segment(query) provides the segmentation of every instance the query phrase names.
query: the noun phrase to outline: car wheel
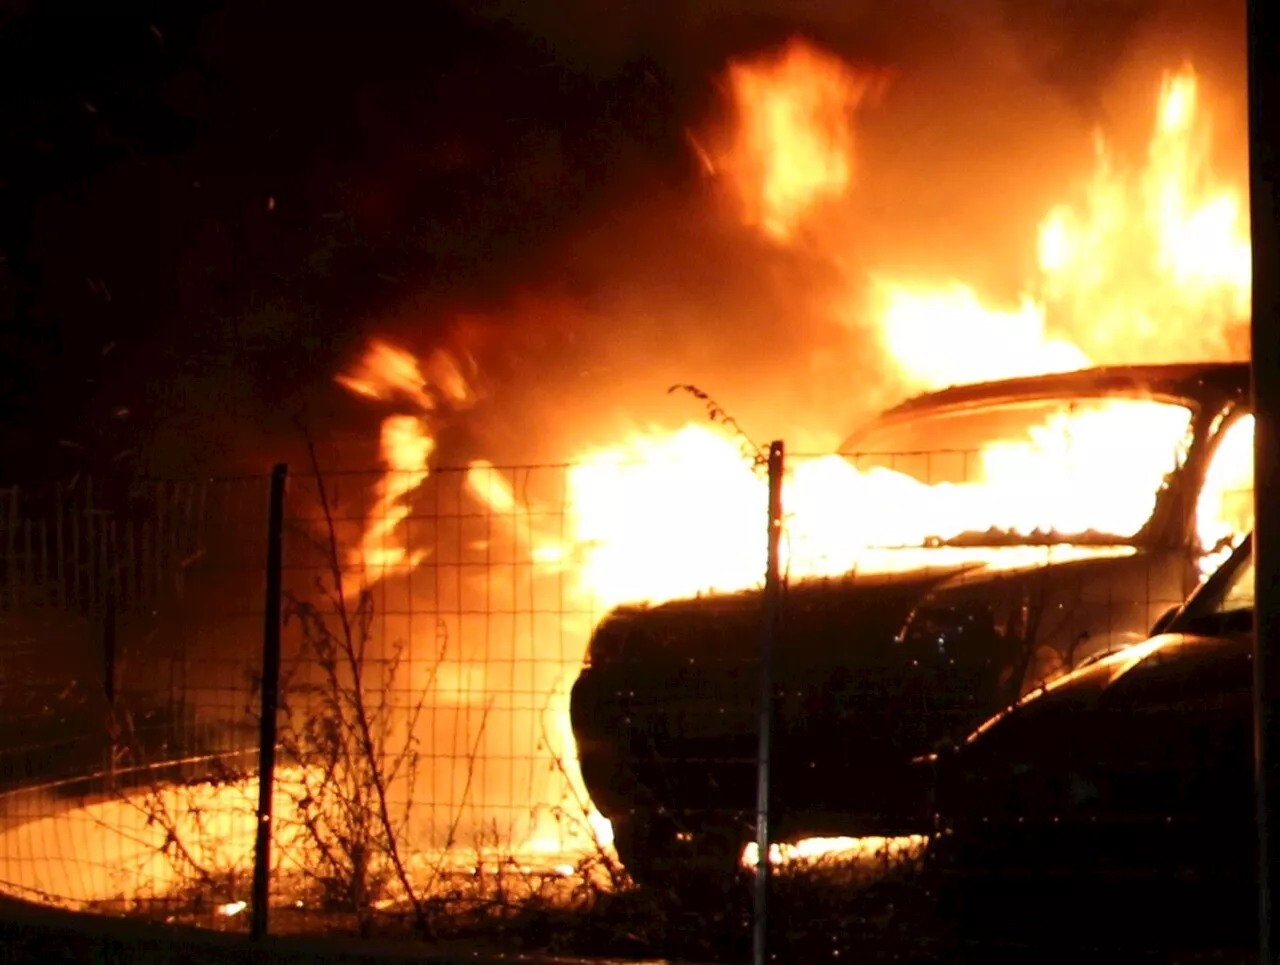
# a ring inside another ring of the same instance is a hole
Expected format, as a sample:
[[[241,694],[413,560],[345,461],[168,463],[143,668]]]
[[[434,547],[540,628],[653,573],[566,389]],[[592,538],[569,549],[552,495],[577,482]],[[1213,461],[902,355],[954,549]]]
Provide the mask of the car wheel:
[[[729,820],[680,820],[669,815],[641,812],[613,818],[614,845],[623,866],[634,881],[642,888],[683,895],[694,889],[703,894],[710,885],[730,886],[741,871],[741,856],[744,843],[742,832]]]

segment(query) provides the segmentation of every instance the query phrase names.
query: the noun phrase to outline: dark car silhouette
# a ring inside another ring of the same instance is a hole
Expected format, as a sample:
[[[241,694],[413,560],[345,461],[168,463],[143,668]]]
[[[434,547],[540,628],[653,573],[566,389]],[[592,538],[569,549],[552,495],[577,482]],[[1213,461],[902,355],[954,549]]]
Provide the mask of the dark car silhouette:
[[[1164,930],[1177,924],[1181,907],[1192,923],[1225,926],[1247,935],[1255,900],[1256,836],[1252,774],[1252,638],[1255,590],[1251,540],[1247,540],[1151,640],[1098,660],[1048,684],[982,724],[957,748],[938,757],[937,811],[941,834],[931,847],[954,912],[969,925],[1043,927],[1046,914],[1094,921],[1101,909],[1119,912],[1117,927],[1131,932],[1147,918]]]
[[[1126,412],[1153,409],[1172,417],[1167,466],[1150,475],[1151,438],[1137,429],[1119,433],[1111,450],[1087,453],[1089,471],[1075,481],[1097,497],[1090,518],[1108,520],[1123,494],[1142,509],[1123,532],[1100,526],[967,529],[877,550],[877,564],[834,578],[791,580],[784,590],[774,654],[773,832],[780,842],[811,836],[916,833],[929,827],[928,782],[912,762],[944,739],[958,740],[1021,693],[1089,658],[1146,639],[1158,618],[1195,588],[1219,537],[1247,532],[1252,522],[1215,529],[1204,522],[1219,515],[1225,445],[1248,429],[1248,363],[1199,363],[1098,369],[956,387],[922,396],[891,409],[849,440],[843,450],[860,470],[892,470],[928,484],[965,482],[976,451],[1021,437],[1059,413],[1105,411],[1123,427]],[[733,867],[754,830],[761,595],[752,591],[617,608],[597,625],[571,699],[571,717],[583,779],[596,806],[612,823],[619,856],[641,882],[680,874],[698,860]],[[1017,498],[1047,504],[1061,497],[1053,479],[1029,479]],[[905,506],[866,504],[853,515],[869,520]]]

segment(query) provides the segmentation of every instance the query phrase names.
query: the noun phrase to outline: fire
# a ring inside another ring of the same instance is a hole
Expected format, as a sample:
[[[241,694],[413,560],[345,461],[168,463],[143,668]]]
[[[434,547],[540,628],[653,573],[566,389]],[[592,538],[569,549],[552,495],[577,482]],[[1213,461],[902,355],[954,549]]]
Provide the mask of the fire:
[[[1041,220],[1036,240],[1036,269],[1013,306],[994,306],[961,281],[891,279],[872,271],[872,302],[855,310],[871,313],[882,346],[907,389],[917,391],[1011,375],[1028,375],[1157,356],[1170,360],[1232,357],[1251,306],[1251,258],[1247,203],[1242,192],[1217,180],[1211,165],[1212,118],[1204,111],[1197,73],[1186,66],[1162,76],[1145,161],[1135,169],[1125,165],[1102,131],[1094,134],[1095,166],[1077,198],[1054,206]],[[730,63],[725,79],[738,124],[728,152],[713,166],[730,177],[740,194],[744,219],[774,241],[789,243],[827,207],[848,195],[855,183],[855,110],[884,84],[883,75],[855,68],[806,42],[794,40],[772,56]]]
[[[881,85],[879,77],[854,70],[840,59],[797,38],[784,46],[777,54],[757,60],[731,62],[726,79],[738,124],[733,144],[719,164],[708,164],[731,175],[745,203],[745,219],[778,240],[790,239],[803,217],[822,202],[842,197],[854,181],[853,111]]]
[[[1197,74],[1190,66],[1164,76],[1145,166],[1135,173],[1123,170],[1102,133],[1095,134],[1095,169],[1080,205],[1059,204],[1042,221],[1039,236],[1040,290],[1053,315],[1097,355],[1123,362],[1147,346],[1186,358],[1219,358],[1231,355],[1229,332],[1249,317],[1251,292],[1251,252],[1247,201],[1242,192],[1217,182],[1210,166],[1210,119],[1202,112]]]
[[[855,568],[866,571],[921,563],[901,551],[994,528],[1017,534],[1103,532],[1122,538],[1133,535],[1149,518],[1160,483],[1181,457],[1191,415],[1185,408],[1143,400],[1116,399],[1072,408],[1063,403],[1009,437],[994,435],[977,451],[940,453],[934,473],[960,476],[958,480],[931,481],[924,459],[916,458],[915,473],[882,466],[860,468],[858,453],[797,460],[784,483],[786,566],[792,579],[843,575]],[[744,459],[736,441],[713,428],[690,424],[672,434],[638,433],[624,443],[583,455],[568,471],[569,540],[579,564],[575,575],[580,592],[600,608],[635,601],[658,602],[708,591],[735,591],[760,584],[765,526],[747,523],[766,519],[767,483]],[[938,549],[929,548],[929,561],[941,561]],[[1111,473],[1099,467],[1123,467]]]
[[[1021,375],[1065,371],[1087,367],[1091,361],[1077,346],[1065,340],[1047,336],[1044,306],[1025,296],[1017,309],[1005,310],[985,306],[970,287],[957,283],[934,289],[916,289],[882,279],[876,287],[882,306],[878,316],[885,347],[914,387],[927,389],[968,382],[980,382]]]
[[[381,447],[387,470],[377,486],[377,497],[367,526],[354,560],[373,571],[375,580],[383,578],[391,569],[417,566],[425,556],[420,549],[411,554],[406,546],[395,539],[394,531],[408,515],[410,509],[403,499],[424,482],[428,474],[428,462],[435,448],[434,440],[426,432],[421,420],[411,416],[395,415],[384,420],[381,433]]]
[[[432,353],[422,365],[412,353],[380,339],[373,339],[353,372],[338,375],[335,381],[357,394],[380,401],[408,400],[419,412],[430,413],[446,405],[459,408],[472,402],[473,393],[457,357],[449,350],[439,349]]]
[[[1120,363],[1160,356],[1172,360],[1232,357],[1231,335],[1249,318],[1251,291],[1251,254],[1247,207],[1239,192],[1215,182],[1209,163],[1209,125],[1200,114],[1198,78],[1191,67],[1164,75],[1145,166],[1136,173],[1123,171],[1102,132],[1095,133],[1095,168],[1081,204],[1057,204],[1041,221],[1037,242],[1039,275],[1029,281],[1017,309],[985,306],[972,289],[956,281],[942,287],[877,279],[877,321],[883,345],[908,386],[921,390],[1012,375],[1031,375],[1087,366],[1090,361]]]
[[[805,839],[794,844],[771,844],[769,848],[770,866],[794,865],[811,866],[834,860],[845,862],[872,862],[879,864],[896,861],[906,861],[920,857],[927,845],[927,839],[923,834],[891,838],[875,836],[859,838],[842,837]],[[744,868],[755,869],[759,862],[759,847],[753,841],[744,848],[741,863]]]
[[[456,357],[442,348],[429,356],[424,367],[412,353],[381,340],[373,340],[352,373],[338,375],[338,383],[361,396],[380,401],[406,400],[417,410],[414,414],[392,414],[383,421],[380,436],[380,451],[386,470],[376,487],[375,500],[359,544],[349,549],[343,589],[349,597],[363,585],[377,582],[397,572],[409,571],[421,563],[428,551],[420,549],[411,550],[396,532],[411,510],[405,499],[422,485],[429,476],[429,461],[436,448],[431,416],[443,407],[462,408],[471,401],[473,395]]]
[[[1036,272],[1014,305],[999,306],[958,280],[903,280],[872,272],[870,315],[892,372],[907,390],[1074,369],[1104,362],[1224,356],[1231,328],[1247,316],[1251,282],[1248,227],[1242,194],[1215,181],[1209,168],[1207,125],[1195,73],[1188,67],[1162,79],[1145,165],[1128,171],[1102,134],[1095,136],[1096,165],[1080,200],[1052,207],[1038,228]],[[1155,400],[1117,399],[1087,404],[1053,403],[1028,421],[982,438],[965,453],[944,453],[955,465],[937,475],[878,457],[835,455],[791,461],[785,486],[786,566],[794,579],[905,565],[967,552],[935,545],[966,533],[1102,533],[1120,543],[1146,523],[1165,475],[1184,457],[1190,412]],[[557,575],[564,623],[624,602],[662,600],[759,585],[764,554],[767,483],[743,457],[740,441],[703,422],[678,428],[638,430],[613,445],[572,454],[559,504],[542,508],[487,461],[472,462],[465,478],[466,493],[506,526],[536,573]],[[776,243],[792,243],[809,223],[849,193],[856,180],[854,114],[880,82],[807,43],[794,41],[770,57],[731,63],[725,76],[737,123],[729,150],[718,155],[693,146],[739,192],[745,221]],[[422,562],[397,535],[408,498],[428,477],[437,421],[472,398],[460,368],[447,353],[437,353],[420,369],[410,354],[379,342],[341,382],[371,400],[404,402],[410,411],[387,418],[381,444],[388,471],[356,555],[376,580]],[[1243,531],[1247,519],[1234,493],[1243,479],[1252,426],[1230,435],[1212,473],[1196,523],[1206,551]],[[580,793],[563,699],[553,706],[570,784]],[[585,645],[588,620],[561,634]],[[986,560],[1025,558],[1008,549],[991,549]],[[929,446],[961,447],[944,431]]]
[[[1250,414],[1241,417],[1225,430],[1207,470],[1196,514],[1197,531],[1200,543],[1207,551],[1201,563],[1203,576],[1213,573],[1244,536],[1253,529],[1254,497],[1253,487],[1255,418]]]
[[[751,472],[736,441],[715,429],[691,424],[669,435],[659,432],[637,434],[617,445],[585,454],[569,468],[567,482],[570,541],[581,561],[575,578],[579,591],[601,608],[639,599],[664,600],[712,588],[729,589],[755,585],[760,576],[764,529],[739,525],[742,519],[762,519],[768,493],[761,479]],[[690,549],[673,553],[677,545]]]
[[[1247,311],[1250,284],[1248,231],[1239,194],[1212,181],[1196,73],[1187,67],[1162,78],[1146,165],[1135,177],[1119,170],[1101,133],[1096,138],[1098,163],[1082,206],[1058,205],[1044,218],[1039,235],[1040,276],[1015,308],[993,307],[962,282],[911,284],[875,274],[872,287],[881,342],[905,384],[916,389],[1078,368],[1093,364],[1079,342],[1094,342],[1109,359],[1158,323],[1178,351],[1196,344],[1166,322],[1216,334]],[[938,483],[887,468],[863,470],[840,456],[808,461],[793,469],[787,492],[793,575],[830,575],[864,563],[862,550],[875,546],[912,545],[994,527],[1016,533],[1104,531],[1124,538],[1140,527],[1185,435],[1187,412],[1167,405],[1135,406],[1119,400],[1079,411],[1050,413],[1017,438],[990,439],[963,480]],[[521,524],[540,563],[572,569],[578,592],[599,606],[753,586],[759,578],[759,536],[740,522],[762,512],[764,482],[744,467],[738,444],[703,424],[639,433],[613,446],[577,455],[568,472],[568,536],[539,539],[531,525]],[[750,200],[755,223],[775,238],[788,239],[820,202],[848,192],[854,171],[852,113],[879,81],[808,43],[796,39],[769,57],[731,63],[725,76],[739,125],[726,165]],[[373,399],[407,399],[417,412],[388,418],[381,447],[389,470],[359,552],[366,565],[411,567],[416,561],[392,536],[404,514],[403,499],[424,481],[434,445],[427,419],[445,404],[457,406],[470,397],[466,382],[447,353],[436,352],[422,370],[410,355],[379,341],[342,384]],[[503,516],[521,511],[509,484],[490,465],[477,463],[467,478],[472,495]],[[1133,468],[1121,485],[1097,470],[1120,451]],[[1085,318],[1091,320],[1087,339],[1068,338]],[[878,505],[874,520],[849,508]],[[1202,524],[1206,547],[1217,541],[1209,523]],[[695,552],[671,553],[675,545],[695,546]]]

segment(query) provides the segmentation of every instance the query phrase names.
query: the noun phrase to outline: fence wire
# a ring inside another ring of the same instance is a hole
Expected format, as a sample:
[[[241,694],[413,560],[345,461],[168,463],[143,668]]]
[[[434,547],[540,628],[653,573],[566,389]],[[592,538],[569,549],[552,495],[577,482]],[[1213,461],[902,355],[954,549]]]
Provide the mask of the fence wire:
[[[177,786],[247,766],[258,743],[250,700],[262,620],[261,555],[265,532],[263,480],[247,479],[216,482],[160,482],[107,489],[88,480],[36,490],[9,489],[4,504],[0,657],[3,661],[1,783],[4,789],[4,882],[19,895],[42,895],[76,904],[89,901],[125,904],[187,889],[200,878],[209,858],[199,853],[205,815],[182,801]]]

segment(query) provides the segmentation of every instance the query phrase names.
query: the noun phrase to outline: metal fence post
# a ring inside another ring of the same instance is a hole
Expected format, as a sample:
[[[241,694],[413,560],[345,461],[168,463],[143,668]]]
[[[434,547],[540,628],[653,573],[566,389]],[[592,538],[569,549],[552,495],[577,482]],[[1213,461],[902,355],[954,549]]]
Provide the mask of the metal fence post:
[[[770,757],[773,710],[773,674],[772,653],[780,606],[780,544],[782,524],[782,482],[784,459],[783,441],[775,441],[770,445],[768,465],[769,490],[767,563],[763,593],[760,656],[761,660],[758,752],[757,765],[757,853],[753,923],[753,965],[765,965],[768,959],[767,944],[767,907],[770,875]]]
[[[1260,961],[1271,965],[1280,949],[1274,894],[1280,873],[1280,502],[1280,440],[1277,435],[1280,412],[1280,322],[1280,225],[1277,221],[1277,179],[1280,175],[1280,133],[1275,112],[1280,108],[1280,75],[1275,62],[1280,13],[1275,3],[1252,0],[1247,5],[1252,265],[1252,385],[1255,420],[1255,527],[1253,541],[1256,591],[1254,683],[1255,781],[1258,833],[1258,900]]]
[[[287,471],[286,464],[278,464],[273,469],[270,488],[267,544],[265,609],[263,639],[260,717],[259,784],[251,915],[251,935],[256,941],[264,938],[268,931],[269,882],[271,858],[271,829],[281,654],[281,636],[284,503]]]

